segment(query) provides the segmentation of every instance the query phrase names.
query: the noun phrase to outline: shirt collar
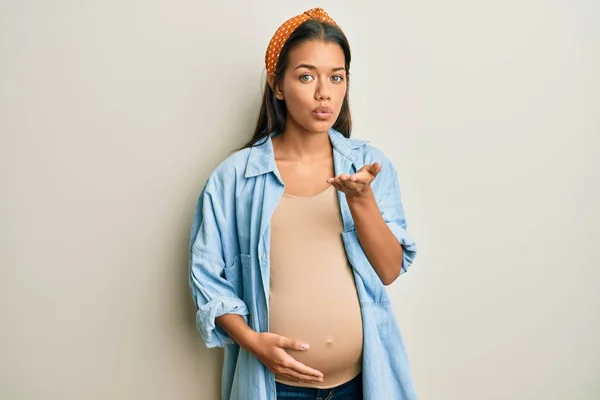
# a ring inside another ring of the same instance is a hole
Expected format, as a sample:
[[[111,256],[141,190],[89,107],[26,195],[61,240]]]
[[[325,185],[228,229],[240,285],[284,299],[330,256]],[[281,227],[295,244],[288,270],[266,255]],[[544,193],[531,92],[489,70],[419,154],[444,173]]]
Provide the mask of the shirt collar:
[[[272,142],[271,138],[276,134],[272,133],[260,142],[258,145],[251,147],[245,173],[246,178],[253,177],[275,171],[276,167]],[[355,150],[361,147],[368,142],[356,139],[350,139],[345,137],[339,132],[331,128],[328,133],[331,142],[334,150],[352,162],[354,161]]]

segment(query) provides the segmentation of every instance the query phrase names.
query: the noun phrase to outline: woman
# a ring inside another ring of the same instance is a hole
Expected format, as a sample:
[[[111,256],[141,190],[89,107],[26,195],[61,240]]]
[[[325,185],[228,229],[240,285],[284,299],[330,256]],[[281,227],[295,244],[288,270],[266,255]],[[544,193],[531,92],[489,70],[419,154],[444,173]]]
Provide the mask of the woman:
[[[190,287],[198,310],[196,323],[207,347],[225,347],[221,397],[226,400],[330,399],[414,400],[415,396],[404,347],[384,286],[391,284],[414,261],[416,246],[408,234],[394,165],[379,151],[362,141],[350,139],[351,121],[347,92],[351,56],[347,39],[337,25],[322,9],[312,9],[283,23],[272,38],[266,53],[267,82],[255,134],[244,148],[230,156],[212,173],[202,191],[195,212],[190,245]]]

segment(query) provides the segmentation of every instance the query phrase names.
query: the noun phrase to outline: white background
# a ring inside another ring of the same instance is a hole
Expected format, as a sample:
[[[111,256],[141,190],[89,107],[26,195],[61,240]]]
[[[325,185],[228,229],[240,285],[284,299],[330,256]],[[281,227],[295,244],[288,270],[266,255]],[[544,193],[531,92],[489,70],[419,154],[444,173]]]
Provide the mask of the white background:
[[[356,138],[368,139],[387,153],[398,169],[410,231],[421,249],[413,268],[389,288],[407,347],[420,400],[594,400],[600,398],[600,250],[600,28],[600,3],[594,0],[421,1],[417,2],[310,1],[83,1],[0,1],[0,397],[7,400],[86,399],[217,399],[221,361],[220,350],[205,350],[194,325],[194,312],[187,284],[187,247],[193,207],[206,177],[219,162],[252,135],[264,78],[263,55],[271,35],[284,20],[314,6],[323,6],[348,34],[353,52],[351,95]]]

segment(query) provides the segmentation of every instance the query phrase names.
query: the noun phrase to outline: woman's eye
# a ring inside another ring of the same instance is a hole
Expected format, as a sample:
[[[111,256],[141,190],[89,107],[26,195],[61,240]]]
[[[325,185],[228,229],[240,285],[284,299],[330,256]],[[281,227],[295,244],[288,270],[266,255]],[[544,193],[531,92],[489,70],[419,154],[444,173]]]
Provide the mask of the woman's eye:
[[[338,82],[339,82],[343,81],[343,77],[341,75],[337,75],[332,77],[332,80],[337,83]]]
[[[303,82],[307,82],[313,79],[314,78],[310,75],[302,75],[300,78],[301,81]]]

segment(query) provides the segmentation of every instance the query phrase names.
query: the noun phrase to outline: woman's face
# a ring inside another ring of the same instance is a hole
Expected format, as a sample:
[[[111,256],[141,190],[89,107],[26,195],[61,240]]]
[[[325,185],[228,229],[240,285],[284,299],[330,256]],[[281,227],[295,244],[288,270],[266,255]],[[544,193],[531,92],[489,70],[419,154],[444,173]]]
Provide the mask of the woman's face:
[[[277,98],[285,101],[287,112],[287,118],[286,123],[309,133],[323,133],[328,131],[335,123],[339,115],[347,90],[347,72],[344,67],[345,63],[344,53],[339,45],[318,40],[314,40],[299,45],[291,50],[288,54],[288,65],[281,84],[276,91]]]

